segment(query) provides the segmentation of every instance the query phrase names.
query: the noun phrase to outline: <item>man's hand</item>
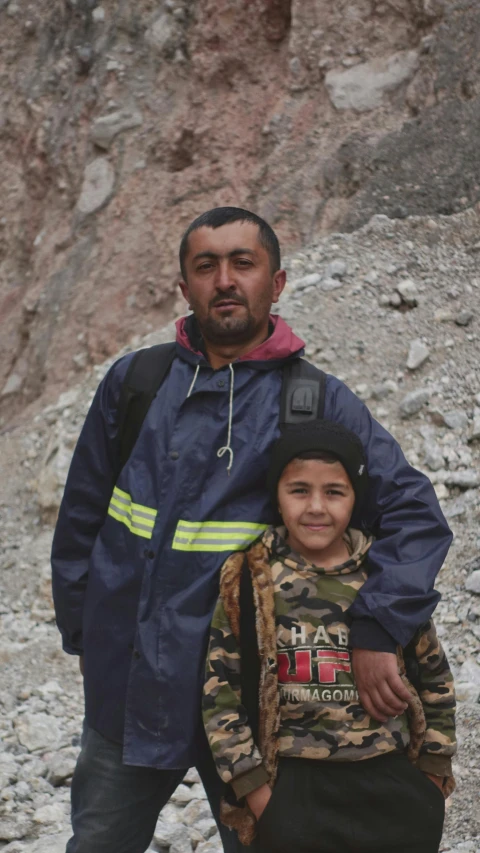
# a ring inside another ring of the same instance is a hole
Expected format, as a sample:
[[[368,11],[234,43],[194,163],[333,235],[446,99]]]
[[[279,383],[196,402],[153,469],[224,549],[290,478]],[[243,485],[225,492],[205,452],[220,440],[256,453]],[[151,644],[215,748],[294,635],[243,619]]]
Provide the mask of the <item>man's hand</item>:
[[[439,788],[443,795],[443,779],[444,777],[437,776],[430,773],[425,773],[426,776]]]
[[[82,655],[80,656],[79,657],[79,667],[81,675],[84,676],[84,656]]]
[[[246,798],[250,809],[253,813],[256,819],[259,820],[271,797],[272,793],[270,786],[266,783],[261,786],[249,794],[248,794]]]
[[[389,717],[394,717],[404,712],[410,699],[410,693],[403,683],[398,672],[396,655],[389,652],[383,652],[354,648],[352,658],[354,675],[361,703],[366,711],[375,719],[380,722],[386,722]]]

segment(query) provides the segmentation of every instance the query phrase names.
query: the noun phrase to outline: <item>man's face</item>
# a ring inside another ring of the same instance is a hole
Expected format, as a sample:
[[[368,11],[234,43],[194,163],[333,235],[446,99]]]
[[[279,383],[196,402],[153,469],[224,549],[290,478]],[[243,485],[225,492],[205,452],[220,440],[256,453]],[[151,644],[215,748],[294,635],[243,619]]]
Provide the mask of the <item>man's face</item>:
[[[185,262],[186,280],[179,283],[182,293],[194,313],[203,335],[208,342],[219,344],[237,344],[246,343],[268,328],[268,318],[272,303],[277,302],[285,284],[286,274],[282,270],[272,273],[269,253],[259,242],[257,225],[247,222],[234,222],[215,229],[203,227],[190,234]]]

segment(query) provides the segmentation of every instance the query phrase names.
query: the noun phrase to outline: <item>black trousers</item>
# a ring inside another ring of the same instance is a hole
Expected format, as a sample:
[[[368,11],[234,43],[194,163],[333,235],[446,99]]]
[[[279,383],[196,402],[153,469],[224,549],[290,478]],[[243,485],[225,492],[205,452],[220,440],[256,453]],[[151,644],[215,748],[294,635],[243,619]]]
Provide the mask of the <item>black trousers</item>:
[[[278,780],[270,800],[258,824],[258,837],[252,848],[253,853],[437,853],[442,835],[445,808],[443,795],[433,782],[400,754],[388,754],[366,760],[351,762],[316,761],[305,759],[280,759]]]

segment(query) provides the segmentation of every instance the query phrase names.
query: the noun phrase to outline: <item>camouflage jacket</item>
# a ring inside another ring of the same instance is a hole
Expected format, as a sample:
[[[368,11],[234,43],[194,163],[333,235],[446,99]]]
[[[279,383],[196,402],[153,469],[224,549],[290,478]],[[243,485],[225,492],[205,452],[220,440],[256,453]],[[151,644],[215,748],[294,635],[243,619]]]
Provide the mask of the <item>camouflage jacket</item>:
[[[413,697],[410,712],[381,724],[368,715],[359,702],[352,671],[348,609],[367,576],[366,556],[372,540],[352,528],[345,535],[351,556],[344,564],[328,569],[318,568],[291,551],[285,540],[283,528],[270,528],[248,551],[229,556],[221,571],[221,594],[213,617],[204,691],[203,710],[204,723],[219,774],[224,781],[231,784],[237,797],[245,796],[265,782],[274,783],[277,755],[337,761],[363,760],[391,751],[407,752],[421,770],[445,777],[451,777],[451,757],[455,752],[455,698],[451,671],[431,620],[416,635],[404,652],[406,669],[415,686],[407,681]],[[260,690],[260,720],[258,744],[254,742],[241,699],[239,636],[239,597],[240,577],[245,556],[252,575],[256,615],[257,638],[261,663]],[[232,812],[224,821],[238,829]],[[241,838],[246,844],[253,835],[246,832]],[[453,789],[452,779],[445,786],[446,794]]]

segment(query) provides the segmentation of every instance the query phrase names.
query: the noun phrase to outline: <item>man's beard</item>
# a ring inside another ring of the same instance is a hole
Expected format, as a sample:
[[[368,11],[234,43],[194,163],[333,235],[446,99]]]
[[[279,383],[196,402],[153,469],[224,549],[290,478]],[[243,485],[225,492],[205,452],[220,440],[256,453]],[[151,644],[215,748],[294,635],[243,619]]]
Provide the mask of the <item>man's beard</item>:
[[[203,320],[197,320],[201,332],[205,340],[214,344],[224,344],[231,343],[239,344],[247,342],[254,337],[258,329],[258,325],[250,313],[247,307],[247,313],[242,317],[229,316],[217,319],[210,314]]]

